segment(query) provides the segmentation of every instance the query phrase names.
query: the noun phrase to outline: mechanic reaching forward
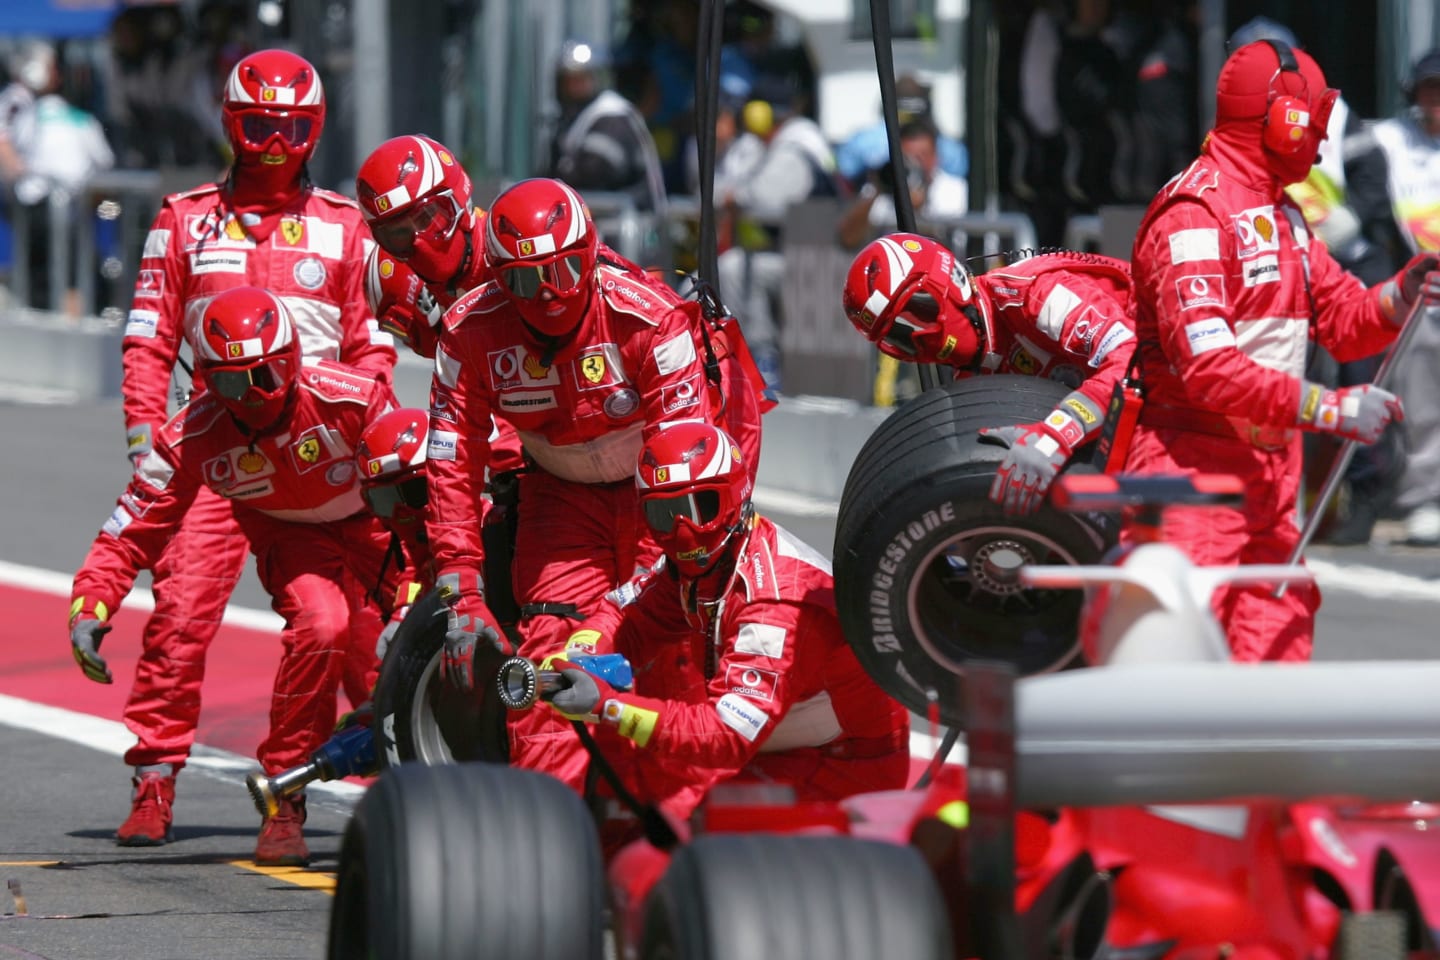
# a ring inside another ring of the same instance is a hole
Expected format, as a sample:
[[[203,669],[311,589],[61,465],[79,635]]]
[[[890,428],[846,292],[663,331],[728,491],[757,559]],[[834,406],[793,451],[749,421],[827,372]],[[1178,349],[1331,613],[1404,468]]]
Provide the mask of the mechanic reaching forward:
[[[427,470],[430,486],[429,541],[438,569],[437,585],[451,612],[443,660],[447,680],[464,690],[473,686],[475,644],[489,641],[508,648],[486,599],[477,502],[490,454],[491,415],[501,415],[516,428],[533,468],[521,474],[513,572],[522,654],[535,660],[562,649],[572,624],[592,612],[603,595],[658,559],[658,550],[644,528],[631,471],[643,439],[669,423],[712,418],[705,376],[692,329],[699,306],[607,262],[587,210],[577,192],[557,179],[531,179],[514,185],[497,196],[486,220],[484,255],[493,279],[462,296],[444,317],[432,389]],[[587,762],[569,725],[552,712],[531,710],[510,724],[511,760],[518,765],[548,771],[579,788]]]
[[[272,696],[269,733],[256,752],[267,776],[301,763],[330,735],[336,719],[336,693],[351,636],[351,618],[366,602],[352,585],[378,582],[389,538],[363,507],[354,456],[363,428],[395,405],[389,385],[362,370],[330,361],[302,361],[299,323],[281,296],[252,286],[228,290],[208,302],[197,322],[196,369],[198,392],[160,431],[91,549],[73,584],[69,632],[75,658],[89,680],[110,684],[111,674],[98,649],[112,616],[142,568],[153,565],[204,489],[231,505],[240,543],[256,556],[258,576],[283,620],[282,656]],[[304,795],[281,801],[279,811],[262,824],[255,854],[257,864],[302,865],[309,860],[303,836]],[[168,777],[153,785],[157,842],[168,841],[175,785]]]
[[[380,332],[364,305],[362,268],[370,235],[353,200],[312,186],[305,166],[319,139],[325,119],[325,100],[319,75],[304,58],[274,48],[250,54],[236,64],[224,89],[222,115],[235,161],[224,180],[166,197],[145,241],[123,343],[123,393],[129,457],[138,465],[152,449],[152,438],[166,420],[172,377],[183,340],[197,346],[199,317],[221,291],[252,284],[273,290],[287,305],[303,355],[353,364],[372,376],[388,376],[396,358],[391,337]],[[138,740],[124,758],[135,770],[131,813],[115,836],[120,845],[157,845],[168,837],[175,776],[187,761],[199,716],[206,653],[245,562],[245,549],[228,500],[203,487],[153,566],[155,608],[146,625],[141,655],[123,718]]]
[[[1079,447],[1098,438],[1112,393],[1131,361],[1135,340],[1129,314],[1131,295],[1129,267],[1124,261],[1083,252],[1048,252],[973,277],[943,244],[922,236],[895,232],[864,246],[848,270],[842,304],[851,323],[884,353],[901,361],[950,364],[958,377],[989,373],[1032,375],[1060,381],[1072,389],[1041,422],[982,429],[982,441],[1008,447],[989,495],[1009,512],[1027,514],[1039,508],[1052,481]]]
[[[1417,256],[1392,279],[1368,289],[1340,268],[1283,189],[1305,178],[1315,160],[1338,91],[1327,88],[1322,70],[1308,54],[1273,39],[1239,47],[1224,63],[1218,79],[1216,122],[1196,160],[1161,189],[1150,205],[1137,234],[1132,259],[1135,287],[1137,354],[1146,396],[1125,468],[1141,474],[1229,471],[1241,478],[1250,494],[1243,509],[1173,508],[1164,515],[1162,535],[1202,565],[1287,562],[1298,542],[1297,501],[1302,465],[1300,430],[1328,432],[1370,444],[1403,412],[1395,395],[1369,384],[1332,389],[1302,379],[1311,336],[1341,362],[1374,354],[1392,341],[1416,298],[1440,292],[1435,255]],[[1215,607],[1237,660],[1308,660],[1319,593],[1311,586],[1292,586],[1279,598],[1271,586],[1230,587],[1217,592]]]
[[[561,658],[550,663],[570,684],[549,702],[563,715],[600,724],[609,733],[597,739],[633,793],[683,820],[714,784],[732,778],[791,784],[800,800],[836,799],[860,792],[904,787],[909,769],[909,713],[875,686],[845,642],[837,619],[829,561],[784,529],[756,513],[750,500],[752,483],[737,443],[718,427],[694,422],[675,425],[649,438],[641,453],[635,479],[649,532],[664,550],[664,567],[614,591],[569,639],[568,650],[593,646],[625,654],[634,669],[635,691],[624,693]]]

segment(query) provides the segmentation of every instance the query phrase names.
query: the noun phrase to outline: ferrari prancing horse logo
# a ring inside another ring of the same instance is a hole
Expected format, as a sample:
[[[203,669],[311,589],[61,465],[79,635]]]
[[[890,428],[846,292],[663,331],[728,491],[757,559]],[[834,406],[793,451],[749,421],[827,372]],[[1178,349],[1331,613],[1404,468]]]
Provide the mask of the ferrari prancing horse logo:
[[[309,437],[300,443],[297,448],[297,456],[304,462],[313,464],[318,461],[320,450],[319,440],[314,437]]]
[[[581,369],[586,379],[593,384],[600,384],[605,377],[606,365],[603,355],[595,354],[585,357],[581,362]]]

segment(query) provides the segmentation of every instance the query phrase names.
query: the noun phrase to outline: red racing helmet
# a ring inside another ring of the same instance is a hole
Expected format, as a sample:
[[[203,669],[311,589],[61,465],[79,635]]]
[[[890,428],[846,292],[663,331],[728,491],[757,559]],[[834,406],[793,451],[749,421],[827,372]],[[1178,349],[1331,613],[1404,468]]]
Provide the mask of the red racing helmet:
[[[224,291],[209,302],[202,313],[196,345],[196,374],[236,419],[253,431],[262,431],[278,422],[294,390],[301,362],[300,344],[291,315],[285,304],[270,291],[256,287],[238,287]]]
[[[398,408],[383,415],[363,429],[357,448],[357,460],[364,499],[376,516],[386,521],[407,522],[423,521],[428,495],[425,468],[429,426],[429,418],[425,411],[413,408]]]
[[[548,337],[564,337],[578,327],[588,305],[600,242],[586,205],[575,190],[558,179],[536,178],[519,182],[498,195],[486,219],[485,250],[486,264],[524,320],[537,332]]]
[[[713,570],[733,537],[743,532],[750,518],[751,483],[738,443],[720,428],[699,421],[681,422],[662,430],[644,444],[635,476],[648,528],[681,578],[696,579]]]
[[[382,329],[400,339],[423,356],[433,356],[438,323],[443,312],[423,280],[407,265],[375,245],[368,256],[365,273],[365,294],[368,307]]]
[[[313,153],[324,126],[326,107],[322,84],[314,67],[302,57],[282,49],[264,49],[244,57],[233,68],[226,83],[222,99],[222,119],[226,134],[238,162],[244,165],[259,163],[268,166],[303,165]]]
[[[995,339],[989,299],[979,290],[970,274],[941,243],[915,234],[893,233],[871,242],[857,254],[847,273],[842,299],[844,311],[852,324],[884,353],[899,360],[931,363],[942,362],[963,370],[977,370],[984,364]]]
[[[448,148],[427,136],[407,135],[385,141],[363,161],[356,178],[356,198],[378,244],[393,257],[408,264],[424,281],[449,284],[476,253],[473,249],[474,216],[471,179]]]

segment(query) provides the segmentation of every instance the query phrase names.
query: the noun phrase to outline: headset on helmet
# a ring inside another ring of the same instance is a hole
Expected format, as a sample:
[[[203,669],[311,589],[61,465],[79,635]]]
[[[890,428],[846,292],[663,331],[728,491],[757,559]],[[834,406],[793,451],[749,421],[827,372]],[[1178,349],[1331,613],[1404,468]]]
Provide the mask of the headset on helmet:
[[[266,289],[246,286],[228,289],[209,301],[202,314],[196,344],[196,373],[236,419],[253,430],[263,430],[276,423],[293,393],[301,362],[300,344],[291,314],[282,300]]]
[[[751,516],[751,482],[738,443],[719,427],[697,421],[686,421],[662,430],[644,444],[635,476],[647,525],[672,567],[682,578],[695,579],[713,571],[734,537],[743,533]]]
[[[425,472],[429,420],[426,411],[412,408],[400,408],[386,413],[365,428],[357,446],[357,463],[361,480],[362,494],[373,512],[382,519],[403,521],[421,519],[429,498]]]
[[[1308,84],[1300,70],[1292,48],[1282,40],[1264,37],[1263,41],[1275,51],[1278,63],[1277,71],[1271,82],[1262,136],[1264,146],[1276,154],[1288,155],[1300,152],[1306,146],[1306,135],[1311,125],[1311,109],[1308,99]],[[1276,90],[1276,82],[1284,73],[1292,73],[1301,78],[1304,88],[1304,96],[1296,97]]]

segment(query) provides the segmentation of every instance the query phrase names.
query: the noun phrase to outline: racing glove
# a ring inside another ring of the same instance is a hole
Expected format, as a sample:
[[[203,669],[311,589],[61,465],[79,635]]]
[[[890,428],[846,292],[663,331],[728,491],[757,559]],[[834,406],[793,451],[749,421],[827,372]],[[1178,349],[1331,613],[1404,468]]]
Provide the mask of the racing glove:
[[[1383,312],[1395,323],[1402,323],[1408,311],[1422,295],[1433,303],[1440,304],[1440,255],[1433,253],[1421,253],[1415,255],[1398,273],[1381,288],[1380,301]]]
[[[557,670],[567,685],[547,699],[550,705],[568,719],[583,722],[603,722],[615,727],[619,734],[642,748],[648,745],[659,717],[658,711],[621,698],[621,692],[603,678],[592,674],[560,656],[553,656],[546,659],[541,669]]]
[[[1024,515],[1034,512],[1040,507],[1052,481],[1073,455],[1076,448],[1101,428],[1103,417],[1095,402],[1077,391],[1069,394],[1042,422],[1003,427],[982,428],[979,432],[981,442],[1006,447],[1009,451],[999,465],[988,497],[1004,508],[1005,513]]]
[[[381,631],[377,639],[375,653],[377,660],[383,660],[386,653],[401,623],[409,608],[405,607],[396,611],[392,618]]]
[[[86,677],[95,682],[105,684],[113,683],[113,678],[106,662],[98,653],[103,637],[113,628],[106,622],[109,610],[101,600],[93,602],[82,596],[72,602],[69,621],[70,638],[73,657]]]
[[[444,573],[437,577],[436,584],[439,595],[448,608],[448,621],[441,661],[442,674],[447,683],[464,692],[474,691],[475,651],[478,642],[488,642],[506,656],[511,653],[498,628],[496,617],[483,600],[479,575],[472,573]],[[474,581],[468,589],[461,588],[462,578]]]
[[[1301,381],[1300,402],[1297,423],[1302,429],[1332,433],[1363,444],[1372,444],[1379,440],[1389,423],[1404,421],[1402,401],[1395,395],[1370,383],[1336,389],[1308,381]]]

